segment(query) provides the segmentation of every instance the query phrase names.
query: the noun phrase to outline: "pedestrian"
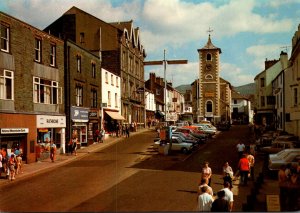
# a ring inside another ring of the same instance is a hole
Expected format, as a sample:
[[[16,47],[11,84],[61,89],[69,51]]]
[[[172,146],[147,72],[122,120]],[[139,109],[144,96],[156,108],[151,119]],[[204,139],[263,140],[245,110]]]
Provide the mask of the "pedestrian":
[[[241,159],[240,159],[238,164],[238,168],[240,172],[241,180],[240,178],[240,183],[245,186],[247,185],[248,176],[249,170],[250,169],[249,162],[246,156],[246,154],[243,154]]]
[[[223,181],[224,179],[223,185],[225,182],[229,182],[230,184],[230,190],[233,186],[232,185],[233,173],[234,175],[232,167],[229,165],[228,161],[226,161],[223,166]]]
[[[255,160],[254,156],[250,153],[248,153],[247,158],[249,162],[250,170],[250,174],[249,172],[250,176],[250,178],[253,182],[254,180],[254,170]]]
[[[15,171],[16,161],[15,156],[14,154],[10,154],[12,155],[10,156],[8,164],[9,164],[9,178],[12,182],[15,178]]]
[[[229,212],[229,201],[225,199],[225,191],[223,190],[221,190],[217,192],[217,199],[214,200],[212,204],[211,211],[212,212]]]
[[[122,136],[126,136],[126,128],[125,124],[122,124]]]
[[[209,166],[209,162],[206,161],[204,164],[204,167],[202,169],[202,178],[207,178],[208,180],[208,186],[211,186],[211,181],[212,171],[210,167]]]
[[[238,156],[239,160],[241,158],[245,150],[245,146],[242,142],[241,140],[240,140],[236,147],[237,148]]]
[[[208,185],[208,179],[206,178],[202,178],[198,186],[198,195],[202,194],[202,187],[206,186],[207,188],[208,186],[208,192],[212,197],[213,195],[213,189],[209,186]]]
[[[100,136],[100,132],[98,128],[95,132],[95,137],[94,141],[97,143],[99,143]]]
[[[56,146],[52,140],[50,143],[50,158],[53,163],[55,159],[56,147]]]
[[[126,137],[129,138],[130,134],[130,129],[129,125],[130,124],[126,125],[125,131],[126,133]]]
[[[229,211],[231,212],[233,209],[233,205],[234,201],[233,197],[233,193],[230,189],[230,184],[229,182],[225,182],[223,186],[224,186],[224,188],[220,190],[223,190],[225,193],[225,197],[223,198],[229,202]]]
[[[205,186],[201,188],[201,192],[202,192],[198,197],[198,210],[200,211],[207,212],[211,210],[212,202],[213,202],[213,198],[208,192],[208,188],[209,187]]]
[[[160,127],[158,127],[157,130],[157,137],[160,138]]]
[[[103,143],[104,141],[105,135],[105,131],[103,127],[100,132],[100,142]]]
[[[71,155],[72,154],[74,153],[75,157],[77,154],[77,150],[78,136],[77,130],[75,130],[77,129],[73,130],[72,137],[72,151]]]
[[[16,158],[16,174],[19,174],[20,172],[23,173],[22,170],[22,153],[20,153]]]

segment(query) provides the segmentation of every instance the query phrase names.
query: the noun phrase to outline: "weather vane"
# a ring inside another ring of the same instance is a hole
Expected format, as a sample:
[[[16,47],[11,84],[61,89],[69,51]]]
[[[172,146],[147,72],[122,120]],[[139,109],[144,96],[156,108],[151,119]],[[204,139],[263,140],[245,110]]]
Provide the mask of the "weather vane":
[[[212,31],[213,33],[213,31],[209,26],[209,30],[207,31],[209,34],[209,36]]]

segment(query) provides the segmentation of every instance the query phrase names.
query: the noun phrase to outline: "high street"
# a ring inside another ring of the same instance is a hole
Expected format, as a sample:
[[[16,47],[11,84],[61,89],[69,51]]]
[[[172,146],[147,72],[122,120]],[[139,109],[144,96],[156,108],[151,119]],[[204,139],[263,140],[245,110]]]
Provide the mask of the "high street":
[[[224,161],[228,160],[235,172],[237,164],[237,155],[235,147],[239,138],[247,141],[248,131],[247,126],[234,126],[228,131],[222,132],[206,144],[201,146],[198,150],[188,155],[177,153],[165,156],[152,149],[153,140],[156,134],[154,131],[144,131],[129,138],[125,138],[103,149],[86,154],[60,166],[55,167],[47,172],[42,172],[35,175],[6,184],[0,185],[1,196],[0,205],[1,211],[63,211],[82,211],[86,212],[93,211],[197,211],[197,185],[200,179],[200,172],[204,161],[209,161],[213,172],[212,181],[212,187],[215,193],[222,188],[221,170]],[[241,211],[242,202],[246,200],[247,188],[240,186],[235,183],[233,189],[235,202],[234,211]]]

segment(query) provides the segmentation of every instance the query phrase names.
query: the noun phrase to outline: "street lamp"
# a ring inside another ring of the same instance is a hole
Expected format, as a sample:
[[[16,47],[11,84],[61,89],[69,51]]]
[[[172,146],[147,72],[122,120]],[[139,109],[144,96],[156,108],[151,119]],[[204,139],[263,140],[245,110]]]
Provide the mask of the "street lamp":
[[[188,60],[166,60],[166,51],[164,48],[164,59],[159,61],[148,61],[144,62],[144,66],[151,65],[164,65],[164,110],[165,117],[164,119],[166,123],[167,121],[167,108],[166,97],[167,89],[166,72],[166,65],[169,64],[187,64],[188,62]],[[172,145],[171,135],[169,135],[169,153],[170,153]],[[168,131],[171,132],[169,129],[168,127]]]
[[[167,89],[166,72],[166,65],[169,64],[187,64],[188,62],[188,60],[166,60],[166,50],[164,50],[164,59],[159,61],[146,61],[144,62],[144,66],[153,65],[164,65],[164,106],[165,104],[164,109],[165,118],[164,120],[166,121],[167,110],[166,103],[166,93]]]

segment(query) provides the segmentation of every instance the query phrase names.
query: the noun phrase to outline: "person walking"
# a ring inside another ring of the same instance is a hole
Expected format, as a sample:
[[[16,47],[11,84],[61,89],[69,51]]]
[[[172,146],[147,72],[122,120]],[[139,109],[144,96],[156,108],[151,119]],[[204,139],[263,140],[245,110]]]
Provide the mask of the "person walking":
[[[255,159],[253,155],[249,152],[247,156],[248,162],[249,160],[250,172],[250,178],[253,182],[254,180],[254,171]]]
[[[210,167],[209,166],[209,162],[206,161],[204,164],[204,167],[202,169],[202,178],[207,178],[208,180],[208,186],[211,186],[211,181],[212,171]]]
[[[21,172],[22,174],[22,153],[20,153],[16,158],[16,174],[19,174]]]
[[[241,140],[240,140],[236,147],[237,148],[238,156],[239,160],[241,158],[245,150],[245,146],[242,142]]]
[[[229,211],[231,212],[233,209],[233,205],[234,201],[233,197],[233,193],[230,189],[230,184],[229,182],[225,182],[223,186],[224,186],[224,188],[220,190],[223,190],[225,193],[225,197],[223,198],[229,202]]]
[[[233,186],[232,185],[233,173],[234,175],[232,167],[229,165],[228,161],[226,161],[223,166],[223,177],[224,183],[227,182],[231,183],[230,184],[230,190]]]
[[[9,163],[8,161],[9,165],[9,177],[12,182],[15,178],[15,171],[16,161],[14,153],[13,155],[12,153],[9,159]]]
[[[105,131],[103,127],[100,132],[100,137],[99,142],[102,143],[104,142],[105,135]]]
[[[286,187],[286,185],[288,182],[288,178],[285,172],[286,168],[286,165],[282,164],[284,165],[281,165],[279,170],[278,172],[278,176],[279,194],[281,210],[283,211],[286,210],[287,204],[288,191]]]
[[[126,125],[125,131],[126,133],[126,137],[129,138],[130,134],[130,129],[129,125],[130,124]]]
[[[56,146],[53,142],[52,140],[50,143],[50,158],[53,163],[55,159],[56,147]]]
[[[207,212],[211,210],[212,202],[213,202],[213,198],[208,192],[208,188],[207,186],[203,186],[201,189],[201,193],[202,192],[198,197],[198,210],[200,211]]]
[[[221,190],[217,192],[217,199],[214,200],[212,204],[211,211],[212,212],[229,212],[229,201],[225,199],[225,191],[223,190]]]
[[[206,178],[202,178],[200,184],[199,182],[198,191],[198,195],[202,194],[202,187],[207,186],[205,187],[209,187],[208,188],[207,192],[212,196],[213,196],[213,189],[209,186],[208,185],[208,179]]]
[[[3,157],[1,151],[0,154],[0,177],[1,179],[1,175],[3,170],[3,163],[2,165]]]
[[[249,170],[250,169],[249,162],[246,156],[246,154],[243,154],[241,159],[240,159],[238,164],[238,168],[240,172],[241,180],[240,178],[240,183],[245,186],[247,185],[248,176]]]

